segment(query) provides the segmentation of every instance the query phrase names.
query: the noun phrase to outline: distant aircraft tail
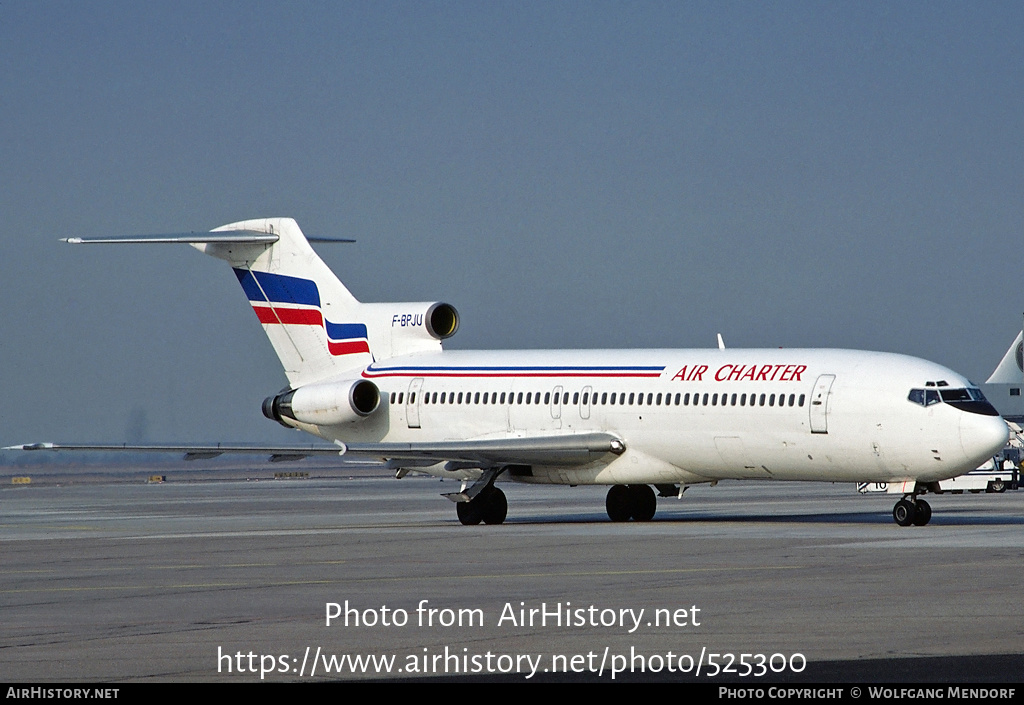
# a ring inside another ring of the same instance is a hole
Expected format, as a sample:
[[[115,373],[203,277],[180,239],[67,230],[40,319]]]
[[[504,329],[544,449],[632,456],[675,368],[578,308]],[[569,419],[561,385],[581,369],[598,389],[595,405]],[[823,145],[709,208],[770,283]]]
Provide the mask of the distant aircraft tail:
[[[1024,384],[1024,330],[1016,338],[996,368],[985,384]]]
[[[341,377],[358,376],[358,371],[376,359],[441,349],[440,341],[457,332],[459,315],[449,304],[428,302],[381,304],[360,304],[314,251],[294,220],[289,218],[265,218],[227,224],[210,232],[122,238],[67,238],[70,243],[187,243],[206,254],[228,261],[275,350],[293,388]]]

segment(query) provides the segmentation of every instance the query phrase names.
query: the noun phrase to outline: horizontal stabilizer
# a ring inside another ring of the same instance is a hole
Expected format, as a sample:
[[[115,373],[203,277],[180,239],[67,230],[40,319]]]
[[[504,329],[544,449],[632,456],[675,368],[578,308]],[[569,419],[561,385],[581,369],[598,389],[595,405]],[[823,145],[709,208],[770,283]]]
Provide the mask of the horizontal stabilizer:
[[[272,244],[278,242],[280,235],[256,231],[238,230],[226,235],[222,232],[161,234],[112,238],[83,238],[79,237],[63,238],[60,241],[72,244]],[[343,238],[315,237],[311,236],[306,238],[308,242],[327,243],[356,243],[355,239]]]
[[[280,235],[254,231],[238,230],[229,234],[209,232],[203,233],[183,233],[111,238],[62,238],[61,241],[71,244],[273,244],[279,240]]]

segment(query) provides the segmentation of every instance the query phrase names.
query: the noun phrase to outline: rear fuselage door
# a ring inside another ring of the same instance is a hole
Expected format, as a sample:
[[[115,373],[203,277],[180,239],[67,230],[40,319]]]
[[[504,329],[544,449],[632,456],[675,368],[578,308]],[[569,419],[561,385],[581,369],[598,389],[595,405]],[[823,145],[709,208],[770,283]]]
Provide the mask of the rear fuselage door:
[[[809,408],[810,427],[812,433],[828,433],[828,428],[827,424],[831,390],[836,375],[824,374],[817,378],[811,397]]]
[[[420,405],[421,391],[424,380],[423,378],[414,378],[411,382],[408,391],[406,403],[406,415],[409,428],[420,428],[420,416],[419,411]]]

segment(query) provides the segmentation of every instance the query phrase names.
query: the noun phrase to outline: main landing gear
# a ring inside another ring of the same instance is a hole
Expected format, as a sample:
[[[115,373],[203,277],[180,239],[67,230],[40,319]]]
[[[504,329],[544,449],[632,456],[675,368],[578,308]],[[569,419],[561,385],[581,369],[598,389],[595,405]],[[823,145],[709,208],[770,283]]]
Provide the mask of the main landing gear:
[[[650,521],[656,513],[657,501],[654,491],[647,485],[614,485],[609,489],[606,499],[606,508],[609,518],[615,522],[627,521],[631,518],[637,521]]]
[[[893,512],[893,516],[894,520],[898,525],[906,527],[911,525],[922,526],[927,525],[931,518],[932,511],[928,502],[922,499],[917,499],[912,495],[908,495],[896,503]]]
[[[494,525],[503,523],[507,515],[507,500],[502,490],[492,485],[481,491],[473,500],[466,502],[458,502],[456,506],[458,518],[463,525],[476,525],[482,522],[487,524]]]

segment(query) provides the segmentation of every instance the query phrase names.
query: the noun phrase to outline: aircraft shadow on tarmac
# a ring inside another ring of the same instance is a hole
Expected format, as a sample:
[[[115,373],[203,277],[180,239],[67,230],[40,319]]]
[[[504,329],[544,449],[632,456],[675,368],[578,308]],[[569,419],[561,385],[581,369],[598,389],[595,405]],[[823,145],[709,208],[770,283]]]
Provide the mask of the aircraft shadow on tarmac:
[[[776,524],[847,524],[893,526],[889,512],[875,511],[808,513],[726,515],[703,511],[674,515],[667,512],[656,517],[650,522],[611,522],[603,512],[543,515],[508,517],[504,524],[526,525],[563,524],[606,524],[610,525],[663,524],[675,523],[680,524],[708,523],[715,524],[748,524],[753,523]],[[1024,525],[1024,516],[1014,516],[1003,513],[982,514],[976,509],[944,509],[933,516],[930,526],[1015,526]]]

